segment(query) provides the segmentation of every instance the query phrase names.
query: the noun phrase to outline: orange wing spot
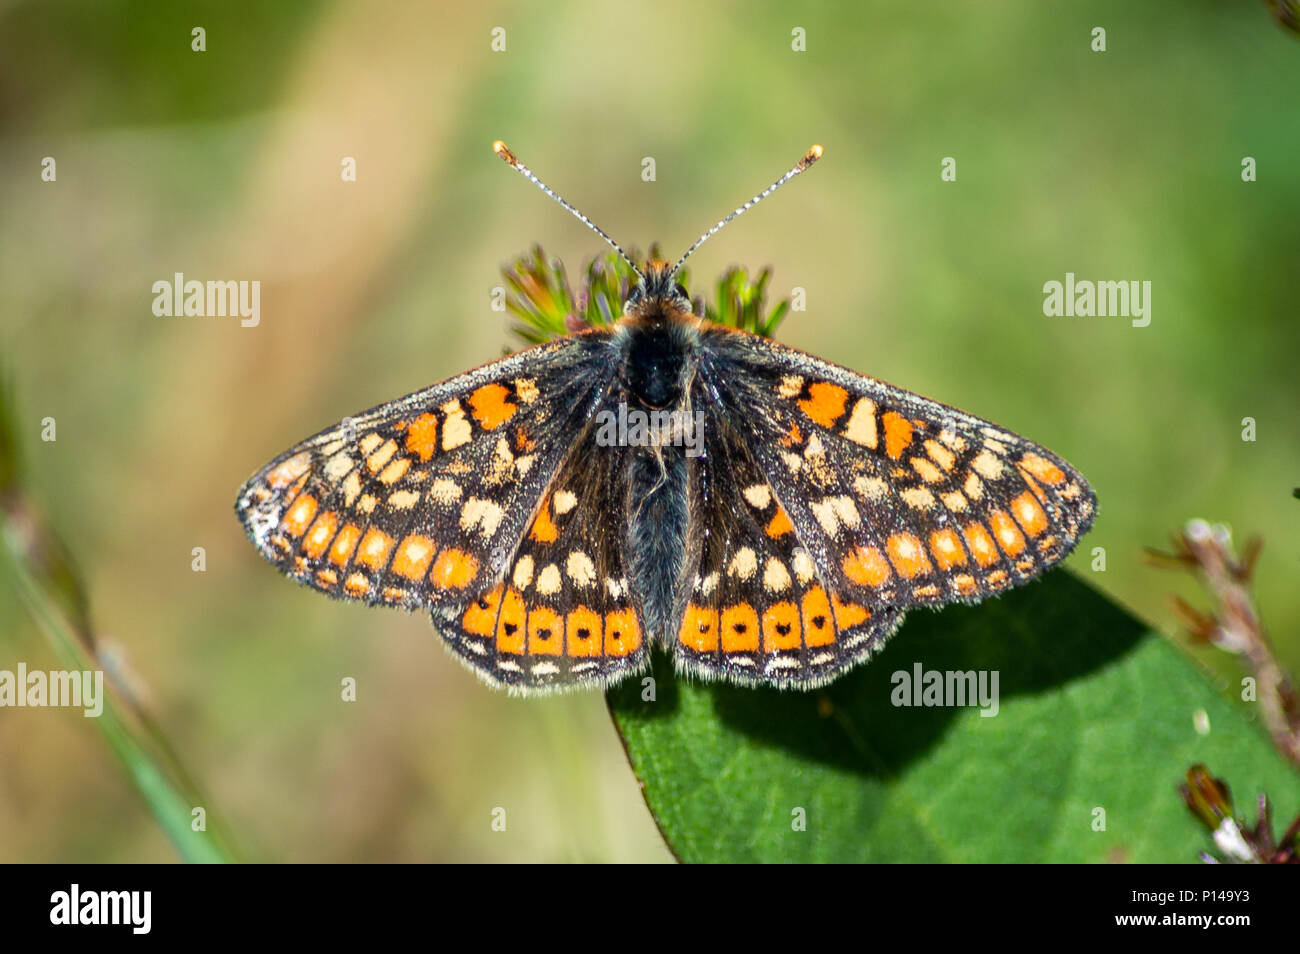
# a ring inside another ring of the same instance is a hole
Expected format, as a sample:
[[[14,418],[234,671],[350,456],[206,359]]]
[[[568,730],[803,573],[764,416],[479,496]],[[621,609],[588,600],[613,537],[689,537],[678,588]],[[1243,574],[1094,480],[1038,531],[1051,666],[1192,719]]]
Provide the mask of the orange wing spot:
[[[1026,491],[1012,501],[1011,506],[1012,514],[1027,534],[1031,537],[1037,537],[1047,529],[1048,521],[1045,513],[1032,492]]]
[[[630,607],[605,614],[604,628],[605,632],[604,647],[605,655],[613,657],[626,657],[639,648],[641,644],[641,630],[634,611]]]
[[[1024,550],[1026,544],[1023,536],[1014,521],[1004,510],[994,510],[989,517],[990,524],[1003,551],[1010,557],[1014,557]]]
[[[843,631],[858,625],[870,618],[870,612],[864,607],[856,603],[842,601],[837,594],[832,593],[832,601],[836,625],[839,630]]]
[[[602,652],[602,639],[603,631],[601,615],[581,605],[568,613],[566,621],[566,632],[567,652],[570,657],[599,657]]]
[[[366,533],[359,546],[356,562],[376,570],[381,570],[384,566],[394,543],[393,538],[377,529],[371,528]]]
[[[526,625],[527,613],[523,599],[518,590],[510,586],[506,591],[497,617],[496,642],[498,652],[517,654],[523,654],[525,649]]]
[[[268,472],[265,478],[267,485],[274,489],[278,490],[287,486],[295,479],[299,477],[309,469],[311,457],[310,452],[304,451],[284,461]]]
[[[361,573],[352,573],[346,579],[344,583],[344,588],[348,595],[355,597],[363,597],[369,594],[371,588],[371,584],[367,578]]]
[[[1050,461],[1037,454],[1030,453],[1025,455],[1021,458],[1020,465],[1040,481],[1055,486],[1065,482],[1066,476],[1062,469]]]
[[[428,537],[417,535],[407,535],[398,547],[392,563],[392,572],[414,581],[422,579],[430,564],[437,548],[435,543]]]
[[[965,565],[966,561],[965,551],[956,532],[949,528],[933,532],[930,537],[930,551],[939,570],[945,571],[955,566]]]
[[[326,511],[319,514],[308,533],[303,544],[303,550],[313,560],[320,558],[333,538],[338,528],[339,522],[338,514],[332,511]]]
[[[803,436],[801,431],[797,424],[792,424],[787,433],[780,440],[781,445],[787,447],[793,447],[803,442]]]
[[[977,588],[975,580],[970,574],[958,574],[951,578],[959,593],[963,595],[968,595],[975,592]]]
[[[430,583],[441,589],[455,588],[461,589],[469,585],[477,575],[479,568],[478,560],[470,554],[456,548],[449,548],[440,552],[429,575]]]
[[[493,635],[498,610],[504,588],[500,583],[492,591],[482,594],[470,603],[462,619],[462,627],[467,633],[487,638]]]
[[[293,504],[283,518],[282,525],[286,532],[295,537],[301,536],[311,522],[317,511],[319,504],[315,497],[309,494],[302,494]]]
[[[398,587],[388,586],[383,589],[382,594],[385,599],[393,603],[400,603],[404,601],[409,594],[407,590]]]
[[[848,395],[846,389],[825,381],[812,383],[809,387],[809,397],[799,401],[799,406],[815,422],[825,428],[831,428],[844,413]]]
[[[770,537],[774,539],[794,530],[792,523],[786,511],[778,503],[778,510],[765,529],[766,534]]]
[[[705,608],[692,603],[688,605],[679,632],[679,642],[684,646],[697,652],[710,652],[718,649],[719,639],[718,633],[719,615],[715,609]]]
[[[965,526],[964,534],[968,547],[980,566],[986,567],[998,561],[999,557],[998,552],[992,538],[981,523],[970,523]]]
[[[514,437],[515,451],[523,453],[528,453],[536,450],[536,443],[531,438],[525,428],[520,427],[516,429]]]
[[[778,650],[796,650],[801,648],[801,622],[798,608],[791,602],[786,601],[772,605],[766,609],[762,617],[763,651],[768,654]]]
[[[534,606],[528,613],[528,654],[533,655],[562,655],[564,651],[564,618],[547,607]]]
[[[724,653],[755,651],[759,648],[759,623],[757,613],[749,603],[740,603],[724,609],[721,614],[721,645]]]
[[[898,533],[891,536],[886,544],[890,559],[900,575],[909,579],[929,572],[931,568],[924,546],[918,538],[909,533]]]
[[[318,585],[328,588],[334,586],[338,581],[337,573],[333,569],[326,568],[317,570],[316,577]]]
[[[886,411],[881,418],[884,427],[886,451],[889,457],[895,460],[900,459],[904,451],[912,443],[913,429],[914,424],[894,411]]]
[[[391,485],[395,483],[405,475],[410,466],[410,458],[403,457],[389,463],[378,476],[378,480],[387,485]]]
[[[857,546],[842,560],[842,570],[850,581],[859,585],[879,587],[890,579],[891,573],[889,563],[878,548]]]
[[[469,400],[473,416],[484,429],[493,430],[511,418],[519,408],[508,400],[510,394],[509,390],[500,384],[493,383],[482,386],[470,395]]]
[[[427,412],[422,414],[413,421],[406,433],[405,444],[408,452],[419,457],[421,461],[428,462],[437,450],[437,440],[438,420],[436,415]]]
[[[550,517],[550,497],[548,496],[544,501],[534,521],[529,535],[535,541],[545,543],[551,543],[558,539],[558,530]]]
[[[356,547],[361,535],[360,529],[357,525],[348,523],[339,531],[330,549],[329,561],[340,567],[345,567]]]
[[[806,646],[811,647],[829,645],[835,642],[835,628],[831,615],[831,605],[823,588],[815,585],[805,593],[801,601],[802,621]]]

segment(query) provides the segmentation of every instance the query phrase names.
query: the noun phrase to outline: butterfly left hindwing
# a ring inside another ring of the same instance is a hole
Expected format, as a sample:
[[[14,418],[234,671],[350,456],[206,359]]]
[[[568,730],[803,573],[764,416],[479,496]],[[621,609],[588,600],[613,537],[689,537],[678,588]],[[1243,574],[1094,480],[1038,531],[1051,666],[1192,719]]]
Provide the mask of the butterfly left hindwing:
[[[569,442],[568,453],[507,564],[502,581],[466,606],[432,607],[433,622],[452,650],[488,682],[519,692],[541,692],[607,685],[648,665],[649,642],[637,600],[629,587],[625,563],[626,538],[619,517],[625,515],[627,448],[595,446],[591,427]]]

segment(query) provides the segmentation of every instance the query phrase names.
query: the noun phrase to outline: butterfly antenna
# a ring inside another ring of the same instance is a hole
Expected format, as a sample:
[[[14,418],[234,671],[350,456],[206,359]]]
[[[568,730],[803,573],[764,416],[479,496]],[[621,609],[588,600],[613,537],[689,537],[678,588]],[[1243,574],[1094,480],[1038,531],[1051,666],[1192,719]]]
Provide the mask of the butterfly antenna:
[[[732,212],[703,234],[695,243],[690,246],[671,271],[674,276],[690,255],[710,238],[733,220],[773,193],[780,187],[807,169],[823,156],[823,147],[815,143],[797,164],[769,187]]]
[[[628,263],[639,278],[643,278],[642,272],[623,249],[585,215],[552,190],[533,173],[527,166],[520,162],[516,156],[503,141],[499,140],[493,143],[493,149],[504,161],[543,191],[598,235],[607,243]]]

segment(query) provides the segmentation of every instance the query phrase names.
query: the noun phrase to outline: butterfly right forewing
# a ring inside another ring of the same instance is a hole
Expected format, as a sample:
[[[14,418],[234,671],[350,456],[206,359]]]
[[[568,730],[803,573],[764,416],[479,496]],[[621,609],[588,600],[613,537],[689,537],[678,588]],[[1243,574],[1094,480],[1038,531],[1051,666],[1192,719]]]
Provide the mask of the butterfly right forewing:
[[[726,414],[747,420],[757,463],[818,566],[840,590],[869,606],[907,607],[976,600],[1031,579],[1063,558],[1093,522],[1096,500],[1080,473],[1050,451],[987,421],[765,339],[728,329],[712,328],[700,377]]]

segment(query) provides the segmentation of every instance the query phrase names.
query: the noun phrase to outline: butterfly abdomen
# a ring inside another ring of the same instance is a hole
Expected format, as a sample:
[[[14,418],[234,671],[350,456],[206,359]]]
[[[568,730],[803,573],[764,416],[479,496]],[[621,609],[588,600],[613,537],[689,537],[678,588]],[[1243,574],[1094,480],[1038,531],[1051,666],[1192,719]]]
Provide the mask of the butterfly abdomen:
[[[646,630],[650,639],[662,642],[675,635],[680,609],[677,605],[678,583],[684,561],[684,543],[689,517],[686,491],[687,465],[682,448],[669,446],[654,454],[651,448],[639,448],[631,455],[627,484],[627,513],[626,548],[629,585],[640,601]]]

